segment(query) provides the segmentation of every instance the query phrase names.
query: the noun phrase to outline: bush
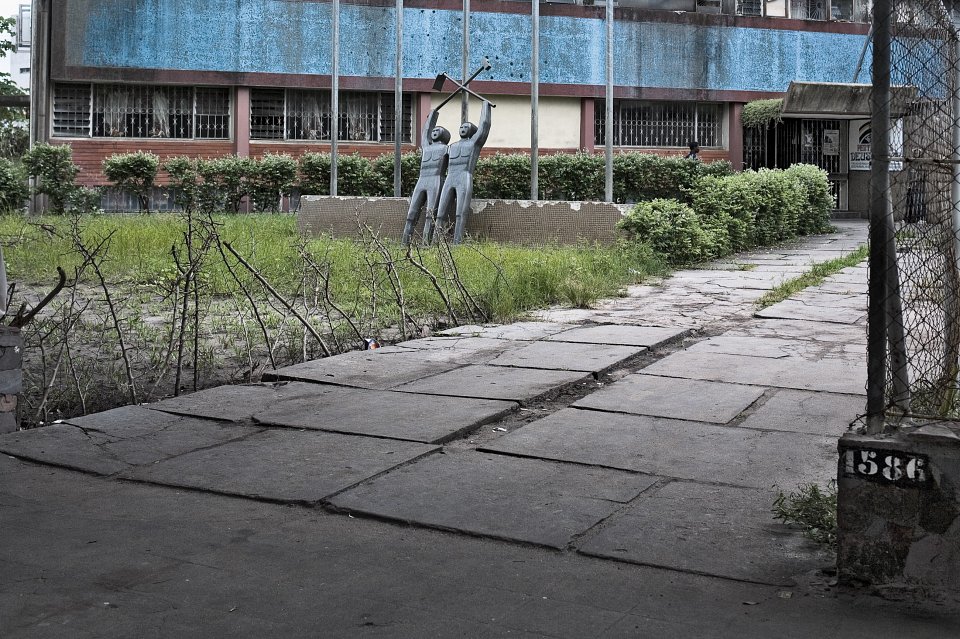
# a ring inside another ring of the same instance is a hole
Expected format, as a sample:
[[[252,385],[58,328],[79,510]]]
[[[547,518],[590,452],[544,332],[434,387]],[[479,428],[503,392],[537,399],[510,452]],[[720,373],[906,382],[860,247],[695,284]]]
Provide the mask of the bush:
[[[229,156],[198,162],[198,171],[204,179],[203,199],[208,205],[213,202],[221,202],[226,209],[239,213],[240,205],[244,197],[250,195],[252,188],[252,182],[255,171],[255,163],[253,159],[234,156]]]
[[[280,203],[282,197],[289,194],[297,176],[297,161],[288,154],[266,154],[253,165],[250,179],[251,183],[250,188],[255,207],[259,211],[278,211]]]
[[[140,211],[145,212],[149,209],[150,194],[152,190],[160,164],[159,157],[154,154],[140,151],[135,153],[115,154],[105,159],[102,164],[103,172],[106,178],[112,182],[115,188],[132,192],[137,196]]]
[[[763,246],[768,245],[795,237],[800,213],[805,203],[806,195],[798,181],[785,174],[784,170],[761,169],[757,172],[747,171],[740,174],[746,185],[755,192],[757,208],[754,214],[753,244]]]
[[[688,205],[672,199],[656,199],[649,202],[638,203],[618,224],[618,228],[625,231],[635,239],[649,244],[653,250],[661,254],[672,266],[693,263],[712,256],[714,252],[715,239],[701,226],[700,221],[693,209]]]
[[[371,161],[357,154],[350,155],[338,155],[338,195],[363,196],[373,196],[384,195],[386,187],[382,182]],[[330,183],[330,155],[322,153],[304,153],[299,160],[299,186],[301,194],[328,195]],[[391,167],[390,188],[392,193],[392,155],[391,158]]]
[[[479,160],[474,175],[474,197],[480,199],[530,199],[530,179],[531,163],[528,155],[498,153]]]
[[[18,211],[22,209],[25,201],[30,195],[22,169],[17,165],[9,160],[0,158],[0,211]]]
[[[197,161],[188,157],[176,157],[167,159],[161,167],[168,174],[171,186],[173,190],[175,203],[185,211],[193,211],[197,205],[199,194],[199,174],[197,168]]]
[[[701,178],[690,192],[692,206],[705,225],[712,229],[724,228],[725,235],[719,239],[725,239],[725,246],[722,241],[717,249],[720,255],[744,250],[754,246],[754,220],[759,204],[757,195],[750,182],[739,175],[723,177],[708,176]]]
[[[805,202],[800,212],[797,227],[797,233],[802,234],[824,233],[830,230],[830,214],[835,205],[827,173],[814,165],[796,164],[787,169],[785,173],[799,182],[805,193]]]
[[[38,144],[22,157],[28,176],[35,179],[34,193],[38,195],[48,195],[50,213],[63,214],[68,206],[72,194],[77,188],[75,181],[79,168],[72,162],[72,149],[66,145]]]
[[[394,193],[393,185],[394,181],[394,154],[385,154],[372,161],[372,169],[374,173],[374,177],[378,190],[374,195],[386,197],[392,197]],[[408,197],[412,194],[419,176],[421,157],[421,151],[417,151],[401,154],[401,196]]]
[[[548,199],[578,201],[595,201],[602,200],[604,195],[604,160],[602,156],[583,153],[549,155],[539,159],[540,169],[538,173],[539,190],[542,197]],[[523,199],[529,198],[529,183],[526,188],[526,194]]]

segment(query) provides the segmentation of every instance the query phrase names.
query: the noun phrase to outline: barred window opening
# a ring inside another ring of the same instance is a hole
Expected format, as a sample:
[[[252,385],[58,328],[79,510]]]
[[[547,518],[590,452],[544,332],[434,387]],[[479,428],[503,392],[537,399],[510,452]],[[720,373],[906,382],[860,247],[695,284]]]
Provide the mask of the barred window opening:
[[[701,147],[723,148],[724,105],[716,103],[636,101],[632,100],[615,100],[613,110],[613,144],[617,146],[640,147],[685,147],[692,141],[698,141]],[[595,144],[601,145],[605,143],[605,100],[596,100]]]
[[[251,93],[251,139],[268,140],[312,140],[329,141],[331,137],[332,113],[331,95],[329,90],[253,89]],[[339,102],[339,141],[393,142],[395,138],[394,94],[374,92],[341,92]],[[412,142],[413,100],[411,94],[403,94],[401,141]]]
[[[84,85],[57,84],[54,88],[53,112],[53,136],[58,137],[80,137],[202,139],[228,139],[230,135],[230,90],[225,88],[202,88],[144,85]]]

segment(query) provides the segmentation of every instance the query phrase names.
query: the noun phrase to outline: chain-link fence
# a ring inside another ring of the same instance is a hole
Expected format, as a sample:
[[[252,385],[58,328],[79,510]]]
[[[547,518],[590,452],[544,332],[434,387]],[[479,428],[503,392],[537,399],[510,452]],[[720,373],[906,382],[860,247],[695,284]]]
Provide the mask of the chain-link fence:
[[[874,4],[872,129],[870,143],[873,160],[871,179],[871,258],[868,396],[869,429],[874,431],[917,418],[960,419],[960,267],[960,73],[960,44],[953,6],[941,0],[880,0]]]

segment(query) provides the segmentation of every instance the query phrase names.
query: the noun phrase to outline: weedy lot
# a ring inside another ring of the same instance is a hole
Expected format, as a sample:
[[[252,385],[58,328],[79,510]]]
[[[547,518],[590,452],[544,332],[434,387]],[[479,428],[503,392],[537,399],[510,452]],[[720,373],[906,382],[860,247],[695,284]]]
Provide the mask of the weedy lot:
[[[155,399],[225,382],[256,380],[265,369],[361,347],[366,337],[392,341],[429,334],[437,328],[470,322],[506,322],[534,309],[560,303],[583,307],[666,269],[661,259],[642,243],[624,242],[612,247],[591,246],[530,248],[482,242],[406,249],[369,231],[356,240],[304,239],[299,235],[293,215],[233,215],[213,216],[152,214],[139,216],[0,217],[0,233],[13,292],[10,311],[34,305],[56,282],[58,265],[67,273],[67,286],[36,320],[25,327],[24,391],[20,406],[21,422],[28,427],[75,415]]]

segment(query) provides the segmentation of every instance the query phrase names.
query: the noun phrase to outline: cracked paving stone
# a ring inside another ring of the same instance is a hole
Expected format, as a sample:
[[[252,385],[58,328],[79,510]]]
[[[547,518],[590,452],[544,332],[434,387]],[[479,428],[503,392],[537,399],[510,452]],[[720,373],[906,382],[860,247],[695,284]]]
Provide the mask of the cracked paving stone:
[[[124,473],[122,477],[159,484],[194,488],[213,492],[281,502],[315,502],[373,476],[437,450],[435,446],[412,442],[322,432],[276,429],[254,434],[244,439],[191,453]]]
[[[399,386],[393,390],[404,392],[514,401],[524,403],[555,393],[575,384],[592,379],[589,373],[575,371],[551,370],[482,365],[468,366]]]
[[[765,392],[763,387],[655,376],[643,374],[629,375],[574,403],[573,407],[615,412],[619,412],[722,424],[731,421],[760,397]]]
[[[866,364],[863,359],[855,360],[832,358],[813,360],[793,356],[777,359],[766,357],[685,351],[680,351],[643,369],[647,374],[784,388],[821,391],[848,394],[865,394]]]
[[[591,373],[600,373],[647,350],[643,347],[588,343],[580,343],[553,341],[538,341],[525,346],[511,349],[489,361],[490,365],[497,366],[566,371],[579,371]]]
[[[128,406],[72,420],[66,423],[13,433],[0,437],[0,451],[17,457],[102,475],[109,475],[126,470],[133,466],[153,463],[177,455],[202,448],[231,441],[262,430],[251,426],[222,423],[167,414],[135,406]]]
[[[829,306],[814,306],[801,300],[789,299],[768,307],[755,313],[755,317],[770,319],[796,319],[830,323],[851,324],[861,323],[866,317],[866,309],[854,308],[845,308]]]
[[[681,339],[690,333],[689,329],[680,329],[673,327],[647,326],[607,324],[603,325],[579,327],[546,337],[547,341],[555,341],[594,344],[606,344],[644,347],[652,349],[673,341]]]
[[[518,322],[513,324],[501,325],[468,325],[442,331],[438,335],[449,336],[470,336],[523,341],[534,341],[576,327],[576,324],[552,322]]]
[[[256,422],[276,426],[313,429],[433,443],[444,443],[487,423],[499,419],[516,410],[519,406],[514,402],[454,397],[339,387],[330,387],[332,391],[320,397],[298,397],[279,402],[253,416]]]
[[[660,476],[761,488],[777,485],[789,487],[812,482],[823,484],[836,475],[836,439],[786,432],[771,432],[654,417],[567,408],[509,433],[482,448],[487,451],[635,471]]]
[[[772,494],[766,490],[707,485],[688,482],[672,482],[661,488],[643,495],[595,535],[583,542],[579,550],[584,554],[734,579],[781,586],[793,586],[795,576],[818,569],[829,560],[827,554],[801,535],[800,531],[775,522],[771,513]]]
[[[303,381],[355,387],[385,390],[395,386],[455,369],[464,365],[460,363],[432,359],[421,352],[406,348],[400,352],[392,347],[366,351],[356,351],[328,358],[324,358],[265,372],[263,376],[264,381]]]
[[[298,382],[277,382],[261,384],[229,385],[204,390],[174,398],[163,400],[143,407],[153,410],[228,421],[246,421],[263,408],[289,399],[301,397],[319,402],[329,401],[329,397],[337,392],[338,387]]]
[[[858,395],[849,395],[781,389],[741,423],[738,427],[798,432],[837,438],[841,436],[855,419],[865,411],[865,397]]]
[[[582,533],[620,508],[656,481],[656,477],[607,469],[582,467],[537,460],[466,451],[461,453],[431,456],[365,483],[330,499],[333,505],[347,510],[400,521],[564,549],[574,536]]]

